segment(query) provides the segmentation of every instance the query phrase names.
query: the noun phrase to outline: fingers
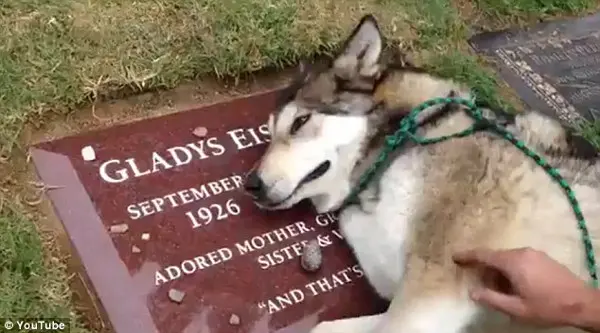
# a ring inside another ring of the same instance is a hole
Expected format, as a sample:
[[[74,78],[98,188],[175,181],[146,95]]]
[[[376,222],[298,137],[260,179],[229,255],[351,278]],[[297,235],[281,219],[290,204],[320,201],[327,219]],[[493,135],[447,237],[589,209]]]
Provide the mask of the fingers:
[[[479,255],[477,250],[473,249],[475,250],[471,250],[459,252],[455,253],[452,257],[452,258],[456,264],[467,266],[481,264],[477,257],[481,255]]]
[[[516,296],[509,295],[498,292],[491,289],[477,289],[472,291],[470,296],[474,301],[486,306],[509,314],[513,316],[521,317],[526,314],[527,308],[520,298]]]
[[[470,250],[457,253],[453,256],[453,260],[459,265],[465,266],[482,265],[498,269],[498,270],[503,271],[510,267],[512,261],[514,265],[514,257],[511,261],[512,251],[514,250],[498,251],[485,248],[479,248]]]
[[[484,248],[479,248],[470,250],[457,253],[453,256],[453,260],[458,264],[467,266],[476,265],[484,265],[494,267],[497,265],[496,260],[497,255],[492,250]]]

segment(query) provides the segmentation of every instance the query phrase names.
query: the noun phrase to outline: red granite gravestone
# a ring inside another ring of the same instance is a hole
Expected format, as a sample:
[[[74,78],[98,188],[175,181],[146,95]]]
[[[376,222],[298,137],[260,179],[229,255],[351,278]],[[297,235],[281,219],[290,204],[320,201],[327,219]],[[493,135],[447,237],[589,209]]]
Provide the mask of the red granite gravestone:
[[[266,147],[269,139],[266,123],[268,113],[274,109],[278,90],[214,105],[39,144],[32,148],[32,157],[41,180],[47,185],[61,186],[48,194],[115,332],[120,333],[154,333],[308,332],[318,321],[377,313],[384,309],[385,303],[375,296],[350,251],[335,228],[335,216],[329,214],[317,215],[309,205],[300,205],[290,210],[270,213],[259,210],[241,190],[244,173],[255,163]],[[324,257],[322,269],[314,273],[302,271],[299,261],[303,243],[316,238],[320,241]]]

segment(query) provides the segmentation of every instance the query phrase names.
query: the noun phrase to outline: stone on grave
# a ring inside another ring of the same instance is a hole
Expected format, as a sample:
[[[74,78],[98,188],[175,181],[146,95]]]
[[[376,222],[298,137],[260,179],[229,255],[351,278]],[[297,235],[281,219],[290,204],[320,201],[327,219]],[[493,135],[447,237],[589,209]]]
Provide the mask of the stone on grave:
[[[572,126],[585,121],[600,121],[597,109],[600,104],[600,13],[585,17],[545,22],[526,29],[513,28],[500,31],[486,32],[476,35],[468,41],[477,52],[491,57],[499,68],[501,75],[508,83],[530,107],[550,114],[561,120],[563,124]]]
[[[185,293],[176,289],[170,289],[168,293],[169,299],[171,299],[173,302],[180,303],[182,302],[185,296]]]
[[[193,132],[194,135],[200,138],[202,138],[206,136],[208,132],[206,127],[199,126],[201,127],[196,127]]]
[[[81,155],[82,153],[82,158],[86,161],[93,161],[95,158],[95,152],[92,146],[87,146],[83,148],[82,147]]]
[[[279,89],[226,102],[38,144],[32,148],[32,159],[43,183],[65,185],[47,193],[83,265],[108,322],[116,333],[194,333],[209,328],[212,333],[263,332],[305,333],[320,321],[378,313],[386,309],[387,303],[379,299],[368,284],[350,249],[337,231],[335,215],[329,214],[316,215],[312,207],[302,204],[286,211],[262,212],[241,189],[243,177],[264,151],[269,141],[267,122],[268,113],[275,108]],[[316,272],[307,275],[298,264],[305,243],[319,238],[324,265]],[[94,146],[95,156],[93,160],[81,158],[82,147]],[[127,224],[127,233],[112,233],[109,226]],[[174,302],[172,290],[183,291],[186,298],[180,303]],[[230,324],[231,313],[243,319],[237,327]],[[199,138],[193,131],[200,126],[206,128],[205,136]],[[133,246],[139,246],[140,239],[145,240],[142,252],[132,253]]]
[[[304,246],[303,252],[301,258],[301,267],[305,270],[309,272],[315,272],[321,267],[322,263],[322,256],[321,249],[318,240],[314,239],[307,242]]]
[[[123,223],[115,225],[113,225],[109,227],[110,232],[113,233],[123,233],[127,232],[129,228],[127,224]]]
[[[235,326],[240,325],[241,320],[240,319],[236,314],[232,314],[230,317],[229,322],[230,324]]]

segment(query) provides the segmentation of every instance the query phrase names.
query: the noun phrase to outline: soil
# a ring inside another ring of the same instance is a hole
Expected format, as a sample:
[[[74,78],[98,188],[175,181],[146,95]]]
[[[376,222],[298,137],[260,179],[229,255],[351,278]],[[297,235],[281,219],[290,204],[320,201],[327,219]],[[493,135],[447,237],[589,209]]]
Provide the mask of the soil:
[[[20,143],[21,147],[27,147],[34,144],[80,133],[109,127],[115,125],[186,110],[206,104],[210,104],[245,95],[276,88],[285,84],[293,73],[293,68],[276,73],[272,71],[255,74],[237,82],[229,80],[206,79],[201,81],[187,82],[172,90],[150,92],[123,99],[99,102],[74,112],[67,116],[50,117],[42,126],[35,127],[31,124],[26,125],[21,134]],[[49,201],[45,197],[40,201],[35,202],[33,196],[35,189],[32,183],[38,181],[34,168],[26,153],[15,152],[8,161],[0,161],[0,184],[2,191],[0,201],[4,198],[16,198],[16,209],[26,214],[30,220],[35,222],[48,251],[49,259],[62,261],[68,266],[68,274],[73,277],[69,282],[76,310],[83,315],[84,323],[92,332],[108,332],[112,331],[92,289],[76,254],[72,250],[69,240]]]

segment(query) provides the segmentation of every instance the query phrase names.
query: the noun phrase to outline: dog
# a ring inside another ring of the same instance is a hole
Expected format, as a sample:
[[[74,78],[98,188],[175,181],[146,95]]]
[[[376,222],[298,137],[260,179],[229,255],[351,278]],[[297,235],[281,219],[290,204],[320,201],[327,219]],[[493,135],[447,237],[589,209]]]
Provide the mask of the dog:
[[[490,131],[483,131],[461,138],[454,138],[430,145],[406,144],[392,153],[388,167],[359,194],[357,203],[341,205],[383,148],[386,136],[395,130],[399,121],[413,108],[431,98],[451,96],[471,100],[475,96],[465,84],[434,75],[416,66],[398,51],[390,55],[375,16],[366,15],[358,23],[334,59],[321,68],[300,67],[300,75],[289,87],[281,108],[269,115],[268,124],[271,140],[264,154],[246,176],[244,187],[256,205],[265,210],[284,210],[307,198],[319,213],[339,211],[339,227],[375,292],[391,303],[385,313],[322,322],[313,327],[312,333],[394,333],[533,332],[541,329],[519,324],[470,300],[468,290],[482,281],[476,272],[457,267],[450,257],[454,252],[480,246],[497,249],[530,248],[543,251],[584,279],[589,279],[581,237],[575,216],[564,192],[542,167],[504,138]],[[513,115],[485,107],[483,113],[486,119],[506,129],[557,168],[574,190],[586,220],[596,257],[600,257],[600,168],[595,147],[586,146],[567,126],[540,112],[527,110]],[[430,138],[453,134],[475,123],[458,103],[428,107],[415,119],[419,125],[417,135]],[[578,331],[573,328],[559,328],[557,332]]]

